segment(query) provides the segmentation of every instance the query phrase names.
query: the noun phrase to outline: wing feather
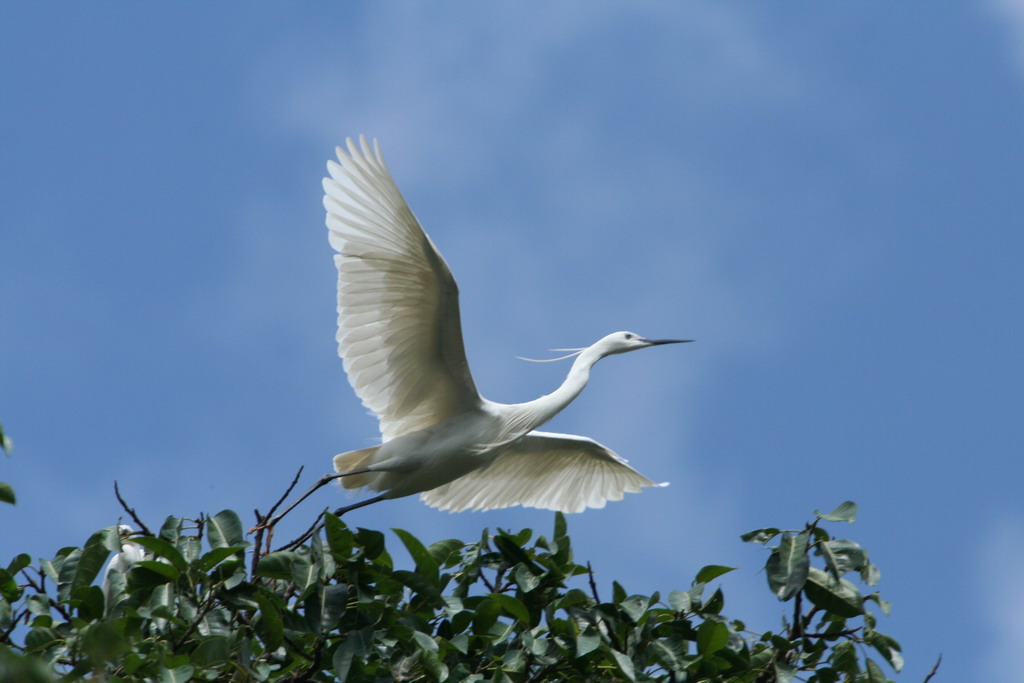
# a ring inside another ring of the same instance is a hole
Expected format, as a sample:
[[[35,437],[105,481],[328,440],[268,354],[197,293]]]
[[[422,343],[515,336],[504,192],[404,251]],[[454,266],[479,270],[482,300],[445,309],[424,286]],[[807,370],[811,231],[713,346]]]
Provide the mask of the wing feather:
[[[452,415],[479,406],[481,401],[467,365],[462,338],[457,286],[446,263],[409,208],[393,180],[375,141],[372,148],[363,137],[357,145],[348,139],[347,150],[338,149],[338,162],[328,161],[329,177],[324,179],[324,203],[330,244],[339,254],[334,258],[338,271],[338,346],[350,384],[368,409],[378,416],[384,441],[435,424]]]
[[[518,505],[567,512],[579,512],[587,508],[601,508],[609,501],[621,500],[626,492],[635,493],[648,486],[660,486],[635,470],[622,458],[596,441],[580,436],[534,431],[522,438],[497,457],[490,466],[470,473],[449,483],[421,494],[422,500],[430,506],[453,512],[468,510],[490,510]]]

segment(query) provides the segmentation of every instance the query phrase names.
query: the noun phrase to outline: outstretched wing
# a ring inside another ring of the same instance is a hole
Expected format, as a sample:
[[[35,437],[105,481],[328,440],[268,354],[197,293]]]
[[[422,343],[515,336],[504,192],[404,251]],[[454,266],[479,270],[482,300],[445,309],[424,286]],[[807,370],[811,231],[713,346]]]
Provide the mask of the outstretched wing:
[[[533,431],[516,442],[494,460],[490,466],[470,473],[449,483],[421,494],[421,499],[430,506],[454,512],[468,510],[488,510],[518,505],[573,513],[589,508],[602,508],[608,500],[621,500],[626,492],[635,493],[648,486],[660,486],[630,467],[624,459],[595,441],[579,436]]]
[[[337,148],[339,163],[328,162],[330,177],[323,180],[330,244],[340,253],[334,257],[338,272],[338,345],[350,383],[364,404],[378,416],[384,441],[428,426],[481,403],[468,367],[462,339],[457,286],[446,263],[412,213],[393,180],[375,140],[372,150],[363,136],[358,147],[347,139],[348,152]]]

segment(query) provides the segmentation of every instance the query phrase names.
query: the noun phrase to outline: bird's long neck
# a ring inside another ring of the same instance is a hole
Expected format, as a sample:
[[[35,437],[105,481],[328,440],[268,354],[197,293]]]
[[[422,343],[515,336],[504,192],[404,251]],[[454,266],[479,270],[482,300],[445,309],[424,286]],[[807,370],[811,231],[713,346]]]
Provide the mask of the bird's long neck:
[[[562,384],[553,392],[532,401],[513,405],[517,428],[525,433],[537,428],[555,416],[575,399],[587,384],[592,366],[602,357],[592,346],[581,352],[576,358],[568,374]]]

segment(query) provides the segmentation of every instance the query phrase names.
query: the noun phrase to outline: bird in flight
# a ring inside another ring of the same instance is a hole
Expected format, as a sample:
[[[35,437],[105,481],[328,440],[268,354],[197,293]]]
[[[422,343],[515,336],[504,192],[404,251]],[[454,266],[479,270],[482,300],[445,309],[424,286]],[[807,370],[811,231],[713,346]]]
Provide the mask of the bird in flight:
[[[338,272],[338,346],[348,380],[363,404],[378,417],[382,443],[334,456],[335,474],[325,476],[277,519],[319,487],[338,477],[346,489],[369,489],[379,495],[335,510],[336,516],[375,502],[419,493],[425,504],[447,511],[488,510],[518,505],[567,512],[603,507],[606,502],[655,484],[606,447],[583,436],[536,431],[577,397],[587,384],[592,366],[606,356],[690,340],[648,339],[631,332],[615,332],[582,349],[573,349],[574,362],[564,382],[551,393],[526,403],[500,404],[486,399],[479,394],[469,369],[463,345],[457,287],[449,267],[404,200],[383,159],[379,146],[360,137],[358,146],[349,138],[346,150],[337,148],[338,161],[328,161],[329,176],[323,180],[326,222]]]

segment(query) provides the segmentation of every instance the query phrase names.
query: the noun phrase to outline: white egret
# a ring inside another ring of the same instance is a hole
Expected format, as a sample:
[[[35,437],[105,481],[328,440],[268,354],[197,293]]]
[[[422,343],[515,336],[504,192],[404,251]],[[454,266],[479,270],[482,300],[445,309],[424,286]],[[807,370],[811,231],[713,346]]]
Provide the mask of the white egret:
[[[580,436],[534,431],[567,406],[586,386],[592,366],[603,357],[658,345],[692,340],[651,340],[630,332],[615,332],[569,355],[576,358],[563,384],[551,393],[523,404],[499,404],[479,395],[467,364],[462,338],[457,285],[444,259],[415,218],[391,176],[376,141],[370,146],[362,136],[358,145],[347,139],[347,151],[337,148],[338,162],[328,162],[329,177],[324,179],[326,222],[338,272],[338,344],[349,382],[366,407],[379,418],[382,444],[334,456],[335,474],[323,479],[341,478],[344,488],[378,491],[378,496],[338,509],[336,515],[375,502],[419,493],[426,504],[448,511],[487,510],[517,505],[570,512],[599,507],[655,483],[629,466],[625,460],[594,440]]]

